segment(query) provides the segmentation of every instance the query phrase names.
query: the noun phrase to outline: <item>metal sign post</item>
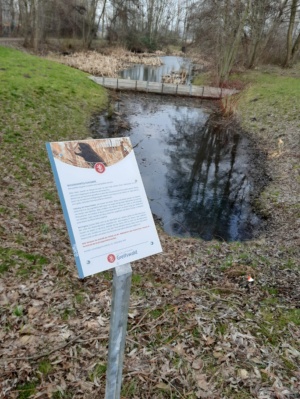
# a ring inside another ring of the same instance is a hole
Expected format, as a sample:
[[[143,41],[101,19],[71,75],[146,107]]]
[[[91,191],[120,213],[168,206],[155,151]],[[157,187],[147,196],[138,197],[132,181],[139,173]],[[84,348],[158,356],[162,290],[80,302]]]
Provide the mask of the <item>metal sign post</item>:
[[[131,142],[128,137],[92,140],[82,140],[47,143],[46,146],[62,206],[78,271],[79,277],[83,278],[100,272],[114,268],[107,375],[105,399],[120,399],[124,353],[127,324],[132,271],[130,262],[162,252],[161,246]]]
[[[127,324],[129,303],[132,271],[130,263],[114,268],[112,295],[110,330],[109,340],[108,363],[106,377],[106,386],[105,399],[119,399],[121,390],[123,364]]]

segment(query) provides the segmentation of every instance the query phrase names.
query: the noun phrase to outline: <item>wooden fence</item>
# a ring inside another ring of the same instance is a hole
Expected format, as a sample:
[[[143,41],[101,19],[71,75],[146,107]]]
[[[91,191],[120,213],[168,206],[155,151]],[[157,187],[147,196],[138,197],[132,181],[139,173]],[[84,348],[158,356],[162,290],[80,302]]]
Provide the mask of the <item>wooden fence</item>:
[[[128,90],[142,92],[162,94],[173,95],[197,97],[208,99],[218,99],[238,93],[238,91],[236,90],[205,86],[184,85],[167,83],[163,83],[143,81],[136,80],[91,76],[90,78],[96,83],[110,89],[121,90]]]

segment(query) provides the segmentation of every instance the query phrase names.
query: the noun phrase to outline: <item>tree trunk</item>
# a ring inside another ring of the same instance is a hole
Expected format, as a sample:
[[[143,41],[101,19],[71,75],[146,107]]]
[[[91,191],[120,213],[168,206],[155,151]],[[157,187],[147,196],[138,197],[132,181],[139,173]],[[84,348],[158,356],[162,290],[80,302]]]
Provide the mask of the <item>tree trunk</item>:
[[[300,31],[295,41],[292,49],[291,58],[291,62],[294,62],[297,54],[298,54],[298,52],[300,48]]]
[[[250,9],[251,4],[252,0],[248,0],[246,7],[239,21],[235,31],[232,31],[232,19],[230,18],[229,7],[228,1],[226,5],[225,20],[225,26],[226,30],[225,35],[228,31],[228,35],[232,40],[227,41],[220,49],[221,58],[219,68],[218,79],[219,77],[219,84],[221,84],[227,80],[235,61],[241,41],[242,33],[243,28]],[[238,15],[236,14],[235,18],[237,21]],[[239,6],[239,4],[236,5]]]
[[[0,37],[2,36],[3,32],[3,15],[2,17],[3,10],[2,1],[4,0],[0,0]]]
[[[290,67],[291,65],[292,60],[293,40],[293,36],[295,25],[296,14],[298,2],[298,0],[292,0],[290,16],[287,37],[286,57],[284,65],[286,67]]]

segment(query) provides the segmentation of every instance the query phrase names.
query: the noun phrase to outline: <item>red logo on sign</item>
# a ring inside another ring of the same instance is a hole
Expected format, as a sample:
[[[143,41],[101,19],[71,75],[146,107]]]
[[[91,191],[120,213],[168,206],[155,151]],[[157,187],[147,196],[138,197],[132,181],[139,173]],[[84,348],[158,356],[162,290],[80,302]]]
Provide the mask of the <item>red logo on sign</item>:
[[[109,263],[114,263],[116,258],[115,259],[115,255],[111,254],[109,255],[108,255],[107,259]]]
[[[99,162],[95,164],[94,168],[96,171],[96,172],[100,173],[104,173],[105,171],[105,167],[103,163],[102,163]]]

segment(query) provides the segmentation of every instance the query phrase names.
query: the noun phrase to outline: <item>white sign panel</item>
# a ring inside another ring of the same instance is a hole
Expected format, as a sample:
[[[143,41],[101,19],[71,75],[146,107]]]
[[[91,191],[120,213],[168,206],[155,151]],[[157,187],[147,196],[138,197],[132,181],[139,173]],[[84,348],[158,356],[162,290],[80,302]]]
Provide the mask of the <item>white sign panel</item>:
[[[120,138],[46,143],[46,145],[59,194],[80,278],[84,277],[161,252],[161,247],[132,146],[129,138]]]

